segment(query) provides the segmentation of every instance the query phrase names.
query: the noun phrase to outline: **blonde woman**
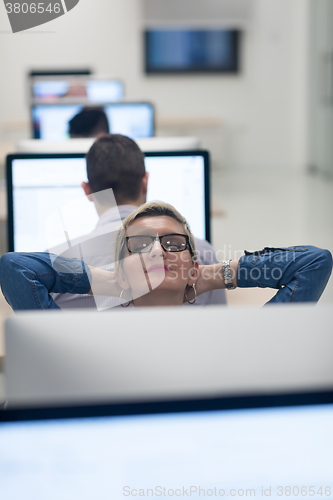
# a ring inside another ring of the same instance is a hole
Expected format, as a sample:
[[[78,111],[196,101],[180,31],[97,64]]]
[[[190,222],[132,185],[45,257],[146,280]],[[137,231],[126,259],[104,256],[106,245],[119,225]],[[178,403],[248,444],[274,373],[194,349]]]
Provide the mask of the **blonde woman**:
[[[332,257],[329,251],[310,246],[297,246],[285,248],[268,248],[255,252],[247,252],[239,259],[200,267],[197,262],[193,236],[185,219],[175,208],[163,201],[143,204],[125,219],[116,239],[115,250],[115,271],[108,271],[89,267],[82,261],[57,257],[55,267],[48,253],[7,253],[0,260],[0,282],[5,298],[14,310],[33,309],[59,309],[49,293],[93,294],[118,296],[122,307],[132,304],[136,307],[149,306],[180,306],[185,302],[194,303],[197,296],[208,291],[225,288],[231,290],[236,287],[269,287],[277,289],[277,293],[268,303],[318,302],[332,271]]]

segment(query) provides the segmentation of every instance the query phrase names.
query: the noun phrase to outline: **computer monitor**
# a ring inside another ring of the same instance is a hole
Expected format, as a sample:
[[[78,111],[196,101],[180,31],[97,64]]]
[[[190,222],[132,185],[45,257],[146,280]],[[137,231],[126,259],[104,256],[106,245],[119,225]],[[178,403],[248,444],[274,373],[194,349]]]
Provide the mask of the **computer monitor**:
[[[0,480],[2,497],[7,499],[62,500],[89,500],[93,498],[100,500],[128,498],[191,498],[197,500],[204,498],[278,498],[332,498],[333,393],[297,394],[278,397],[216,399],[136,404],[12,411],[0,412]]]
[[[103,313],[84,310],[66,312],[36,311],[22,312],[9,318],[5,324],[5,369],[8,407],[116,402],[209,397],[333,390],[332,333],[333,309],[327,306],[282,305],[277,307],[255,308],[185,307],[116,309]]]
[[[31,79],[31,89],[32,97],[35,103],[48,103],[56,101],[59,105],[62,100],[68,100],[72,98],[84,100],[88,103],[95,103],[118,102],[124,98],[124,85],[121,80],[108,77],[84,76],[67,76],[36,76]]]
[[[151,103],[143,102],[123,102],[121,103],[110,103],[101,105],[105,112],[108,119],[109,125],[110,133],[119,133],[135,139],[140,138],[150,137],[154,135],[154,108]],[[61,141],[69,138],[69,121],[85,107],[81,104],[73,103],[71,104],[40,104],[32,106],[32,115],[33,137],[39,139]]]
[[[79,213],[75,213],[65,221],[68,233],[72,239],[89,233],[95,228],[98,218],[94,205],[85,198],[81,185],[82,181],[86,181],[86,163],[84,154],[31,154],[29,155],[10,155],[7,159],[8,217],[8,243],[10,251],[43,251],[64,242],[62,241],[48,241],[45,232],[45,222],[51,214],[62,206],[79,198],[83,199]],[[145,163],[149,178],[147,201],[159,199],[171,203],[187,218],[196,237],[210,240],[209,159],[208,151],[181,152],[158,152],[146,153]]]

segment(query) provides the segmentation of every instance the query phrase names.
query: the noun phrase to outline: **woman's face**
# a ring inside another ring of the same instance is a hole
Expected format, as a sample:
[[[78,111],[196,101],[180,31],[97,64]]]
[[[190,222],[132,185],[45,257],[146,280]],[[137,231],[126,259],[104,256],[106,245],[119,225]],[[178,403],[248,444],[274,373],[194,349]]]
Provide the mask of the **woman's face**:
[[[159,240],[155,240],[147,252],[130,253],[127,248],[127,241],[125,244],[125,252],[121,267],[122,269],[120,283],[123,288],[130,288],[134,299],[144,295],[151,291],[155,290],[176,293],[182,298],[187,285],[192,285],[196,266],[192,261],[190,250],[187,247],[184,251],[174,252],[166,251],[161,245]],[[133,250],[137,250],[136,243],[139,240],[135,237],[147,235],[153,237],[174,234],[186,235],[184,229],[181,223],[169,216],[146,216],[136,220],[126,229],[126,237],[134,237],[131,241],[130,246]]]

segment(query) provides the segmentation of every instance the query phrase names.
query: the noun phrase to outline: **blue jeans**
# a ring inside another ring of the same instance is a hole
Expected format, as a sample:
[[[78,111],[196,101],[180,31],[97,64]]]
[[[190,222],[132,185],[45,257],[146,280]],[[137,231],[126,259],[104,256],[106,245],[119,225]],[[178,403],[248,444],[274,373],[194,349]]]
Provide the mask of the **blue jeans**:
[[[329,279],[332,269],[332,256],[329,251],[309,246],[300,246],[285,248],[266,248],[257,252],[245,252],[244,256],[240,258],[238,268],[238,286],[243,288],[252,287],[267,287],[278,289],[277,293],[267,304],[278,303],[314,302],[318,301]],[[7,253],[0,260],[0,282],[4,296],[14,310],[41,309],[59,309],[48,293],[65,293],[86,294],[90,289],[90,272],[86,264],[79,260],[57,257],[55,269],[48,253]]]
[[[241,257],[238,267],[238,286],[245,288],[250,287],[273,288],[279,290],[275,296],[266,304],[280,303],[307,302],[317,302],[324,290],[331,274],[332,268],[332,256],[330,252],[313,246],[295,246],[286,248],[271,248],[265,247],[263,250],[252,253],[245,251],[245,256]]]
[[[53,267],[49,253],[21,253],[11,252],[2,256],[0,260],[0,282],[3,293],[7,301],[11,306],[15,310],[48,309],[60,309],[53,300],[49,293],[65,293],[86,294],[90,289],[90,272],[88,268],[82,261],[54,256],[56,260]]]

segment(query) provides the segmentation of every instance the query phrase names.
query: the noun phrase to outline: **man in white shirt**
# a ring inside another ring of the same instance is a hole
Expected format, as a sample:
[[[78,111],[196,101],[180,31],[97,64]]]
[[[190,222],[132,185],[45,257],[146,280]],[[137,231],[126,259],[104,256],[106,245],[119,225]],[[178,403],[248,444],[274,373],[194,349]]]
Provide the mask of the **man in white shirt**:
[[[107,269],[112,269],[111,257],[113,253],[110,249],[113,244],[113,237],[120,221],[126,217],[139,206],[146,202],[148,179],[148,174],[145,169],[144,156],[136,143],[128,137],[118,134],[110,134],[97,139],[86,155],[88,182],[83,182],[82,187],[85,193],[95,204],[96,209],[100,218],[95,229],[88,237],[80,238],[72,242],[72,246],[65,252],[60,253],[65,256],[83,258],[88,264]],[[117,300],[111,297],[99,297],[88,295],[52,294],[57,305],[63,309],[80,308],[108,309],[119,304]],[[218,262],[213,247],[206,241],[195,238],[195,242],[199,263],[208,265]],[[211,305],[226,304],[225,290],[214,290],[198,297],[195,305]],[[103,199],[99,203],[92,194],[112,189],[116,205],[108,204]]]

